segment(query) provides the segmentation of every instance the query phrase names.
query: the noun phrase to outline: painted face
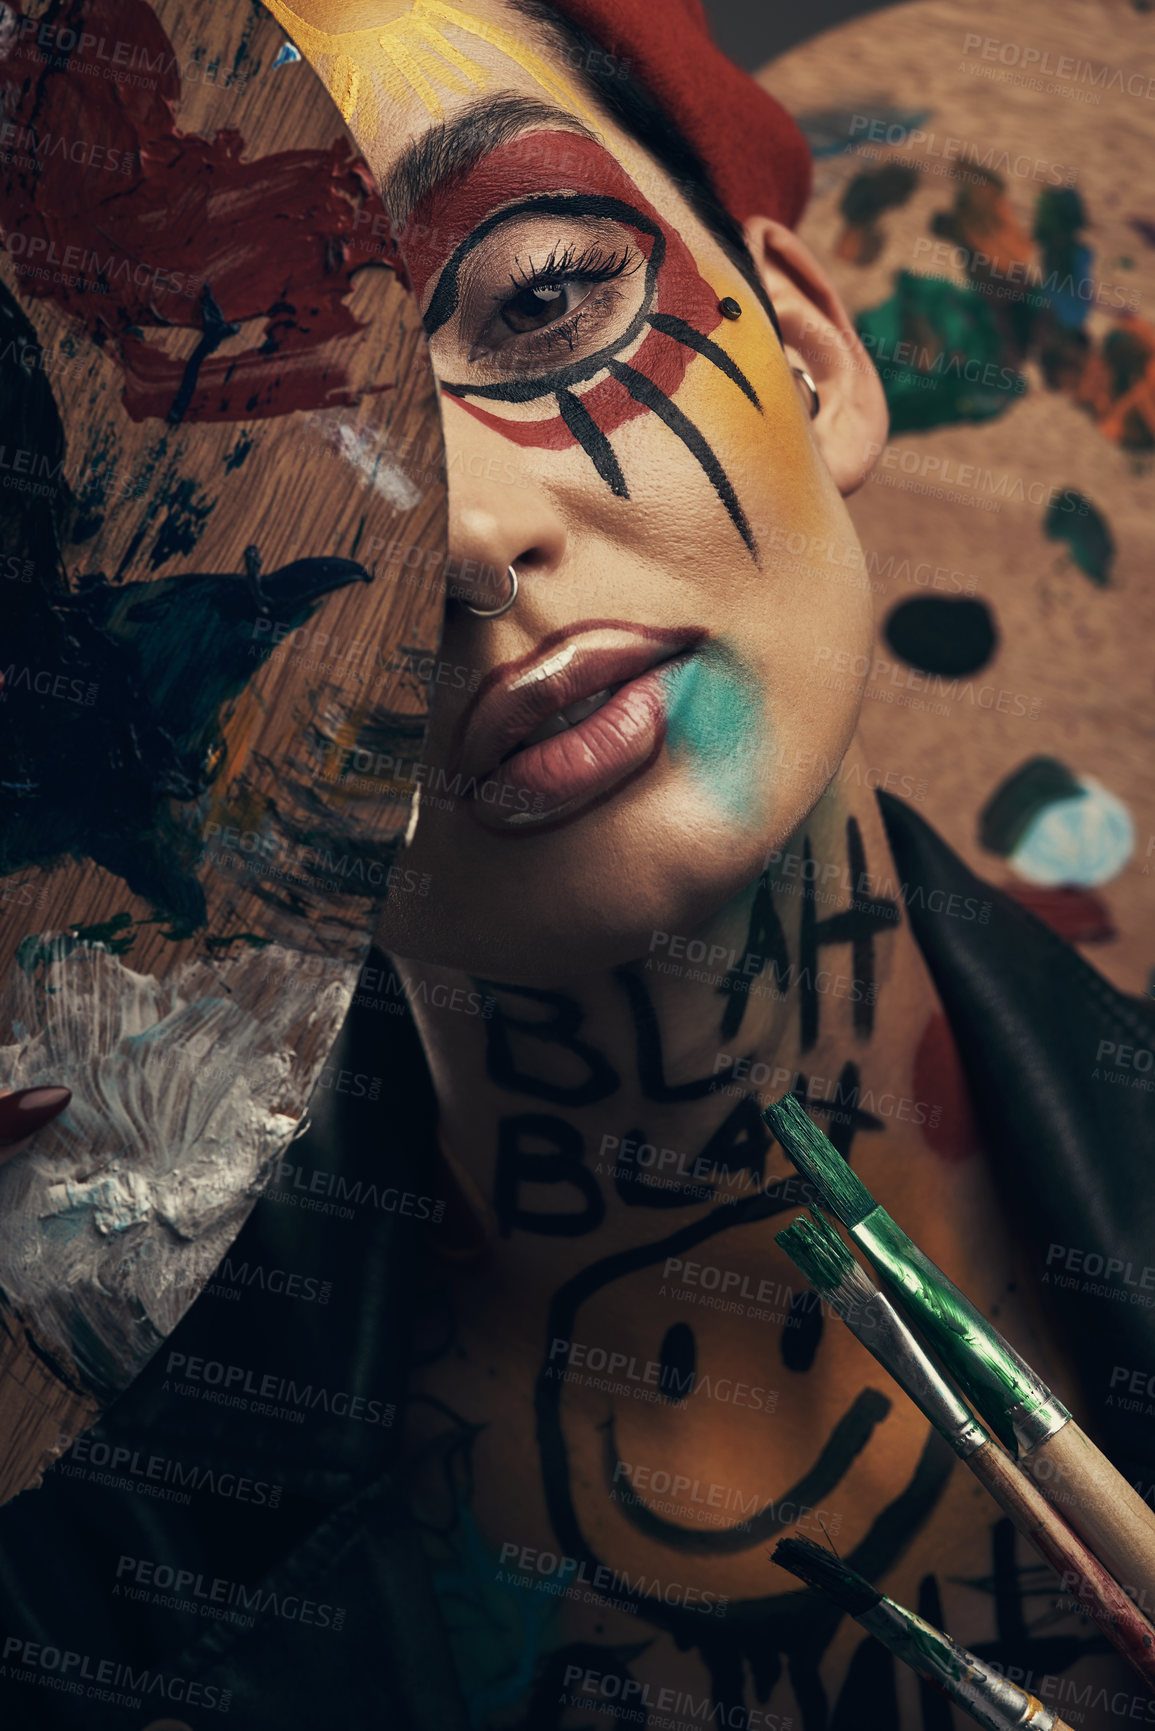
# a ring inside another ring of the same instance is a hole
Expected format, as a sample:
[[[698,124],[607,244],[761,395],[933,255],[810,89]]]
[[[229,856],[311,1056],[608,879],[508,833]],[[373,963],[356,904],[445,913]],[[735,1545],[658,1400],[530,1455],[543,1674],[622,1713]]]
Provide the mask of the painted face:
[[[306,24],[272,6],[327,78],[387,190],[442,391],[450,497],[450,593],[493,608],[508,594],[511,565],[520,585],[515,607],[487,621],[451,601],[438,665],[414,670],[434,690],[433,724],[425,764],[382,768],[392,787],[408,773],[421,782],[421,811],[408,860],[431,880],[421,908],[392,906],[380,936],[388,949],[517,981],[610,963],[645,949],[654,928],[686,930],[756,877],[767,854],[796,828],[835,769],[855,725],[860,685],[849,669],[869,649],[870,609],[852,525],[818,454],[777,333],[759,298],[662,169],[575,88],[559,52],[499,0],[454,7],[430,0],[386,11],[309,0]],[[398,582],[435,581],[416,546]]]
[[[699,1647],[714,1676],[732,1676],[740,1659],[776,1678],[779,1653],[797,1655],[804,1628],[818,1653],[834,1628],[801,1594],[769,1592],[765,1557],[776,1536],[795,1527],[871,1568],[892,1567],[942,1494],[953,1467],[950,1455],[913,1412],[896,1410],[871,1359],[848,1350],[845,1331],[824,1330],[819,1347],[827,1387],[840,1391],[825,1416],[828,1430],[801,1436],[778,1411],[779,1390],[790,1382],[793,1333],[778,1333],[785,1308],[799,1328],[819,1318],[813,1305],[793,1303],[791,1266],[767,1255],[765,1223],[795,1207],[770,1188],[753,1197],[732,1199],[659,1241],[611,1253],[563,1284],[553,1296],[534,1396],[536,1431],[551,1525],[579,1581],[601,1580],[612,1601],[672,1633],[681,1647]],[[674,1302],[698,1294],[679,1280],[682,1269],[697,1267],[706,1288],[717,1260],[755,1303],[730,1307],[769,1322],[761,1367],[735,1349],[735,1324],[726,1311]],[[887,1505],[863,1504],[861,1457],[884,1425],[886,1466],[875,1481]],[[652,1333],[639,1320],[654,1315],[656,1302],[669,1327]],[[591,1387],[604,1407],[591,1425]],[[713,1461],[718,1481],[712,1488],[704,1461]]]
[[[752,558],[758,558],[755,537],[730,479],[700,427],[675,401],[694,355],[703,357],[761,414],[760,397],[738,362],[711,336],[723,322],[718,293],[701,273],[684,241],[599,144],[571,132],[526,133],[498,149],[448,197],[433,196],[418,207],[406,256],[416,289],[422,297],[436,274],[424,318],[443,392],[461,401],[479,421],[521,446],[554,451],[580,445],[602,482],[618,497],[630,498],[630,486],[613,447],[611,435],[627,422],[652,413],[675,435],[703,470]],[[573,191],[542,192],[543,174],[564,177]],[[436,267],[448,237],[457,242],[439,274]],[[510,408],[533,405],[534,419],[512,416]],[[552,243],[559,231],[581,238]]]

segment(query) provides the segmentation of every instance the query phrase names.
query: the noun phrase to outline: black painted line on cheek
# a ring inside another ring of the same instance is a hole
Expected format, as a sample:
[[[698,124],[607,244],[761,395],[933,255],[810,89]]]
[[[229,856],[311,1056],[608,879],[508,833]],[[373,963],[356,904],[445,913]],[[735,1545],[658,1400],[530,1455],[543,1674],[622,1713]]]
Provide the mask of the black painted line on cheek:
[[[556,394],[559,412],[563,422],[592,462],[599,475],[615,495],[629,499],[628,487],[608,437],[593,419],[578,396],[569,390],[559,389]]]
[[[762,406],[753,386],[743,371],[725,350],[685,321],[673,315],[653,313],[649,320],[651,326],[707,358],[739,387],[755,407],[762,413]]]
[[[813,1465],[796,1484],[744,1522],[728,1528],[709,1530],[684,1527],[653,1512],[640,1495],[629,1490],[628,1478],[623,1493],[616,1498],[624,1520],[643,1535],[686,1556],[732,1556],[753,1549],[798,1520],[800,1507],[815,1507],[836,1488],[892,1408],[888,1397],[869,1387],[862,1389],[835,1425]],[[620,1459],[616,1442],[614,1414],[606,1422],[602,1465],[607,1484],[612,1490],[620,1481]]]
[[[656,415],[676,434],[699,463],[721,500],[752,557],[757,564],[757,546],[744,512],[731,483],[720,462],[699,430],[657,385],[626,363],[610,360],[607,368],[637,401]]]

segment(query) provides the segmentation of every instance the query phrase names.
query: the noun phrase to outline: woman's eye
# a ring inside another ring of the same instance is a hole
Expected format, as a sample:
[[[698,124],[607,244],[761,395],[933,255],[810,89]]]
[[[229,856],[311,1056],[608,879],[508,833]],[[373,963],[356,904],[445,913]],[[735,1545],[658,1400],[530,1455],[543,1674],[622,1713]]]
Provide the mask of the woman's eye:
[[[574,364],[630,331],[652,290],[647,272],[647,258],[624,225],[607,218],[574,217],[573,234],[559,233],[555,217],[533,214],[512,218],[506,230],[484,235],[479,246],[451,259],[432,291],[426,311],[435,369],[443,379],[462,378],[464,367],[489,373],[494,382],[476,386],[495,396],[502,380],[513,380],[523,402],[529,379]]]
[[[520,334],[541,329],[570,312],[588,292],[592,284],[543,284],[526,286],[510,299],[504,302],[500,312],[500,320],[512,332]]]

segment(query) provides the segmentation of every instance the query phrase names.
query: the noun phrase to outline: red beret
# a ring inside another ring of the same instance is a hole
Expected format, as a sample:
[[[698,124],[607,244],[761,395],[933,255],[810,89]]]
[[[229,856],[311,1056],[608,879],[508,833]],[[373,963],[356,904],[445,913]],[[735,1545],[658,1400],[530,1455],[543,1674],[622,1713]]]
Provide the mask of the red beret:
[[[556,7],[622,62],[629,62],[629,73],[645,86],[708,166],[718,196],[738,221],[763,214],[794,227],[805,206],[811,186],[811,155],[801,131],[782,106],[723,53],[712,40],[701,0],[555,0]]]

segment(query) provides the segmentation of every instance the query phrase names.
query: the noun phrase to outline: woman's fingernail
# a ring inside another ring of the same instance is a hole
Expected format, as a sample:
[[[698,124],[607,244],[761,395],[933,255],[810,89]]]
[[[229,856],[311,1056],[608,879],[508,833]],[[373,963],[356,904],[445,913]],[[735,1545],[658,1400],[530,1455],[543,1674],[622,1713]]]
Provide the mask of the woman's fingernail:
[[[62,1086],[40,1086],[19,1090],[0,1097],[0,1149],[10,1146],[30,1136],[60,1114],[68,1105],[72,1097],[71,1090]]]

